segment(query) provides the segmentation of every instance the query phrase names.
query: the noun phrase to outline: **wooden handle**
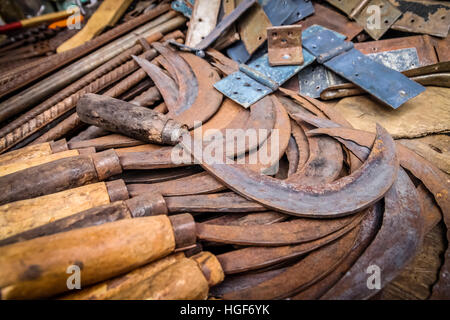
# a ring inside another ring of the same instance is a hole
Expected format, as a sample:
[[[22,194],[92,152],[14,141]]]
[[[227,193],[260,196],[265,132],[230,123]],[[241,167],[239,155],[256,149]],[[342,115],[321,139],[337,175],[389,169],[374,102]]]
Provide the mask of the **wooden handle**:
[[[54,234],[80,228],[84,228],[129,218],[167,214],[167,208],[161,194],[149,193],[144,195],[127,200],[116,201],[110,204],[102,205],[86,210],[74,214],[70,214],[61,219],[50,217],[41,211],[37,213],[44,216],[40,221],[50,221],[55,218],[57,220],[17,234],[8,238],[0,240],[0,246]],[[33,215],[31,218],[36,226],[37,215]],[[126,191],[126,187],[122,180],[123,187]]]
[[[206,271],[195,259],[187,258],[178,261],[170,265],[156,274],[136,284],[132,290],[124,291],[125,299],[167,300],[204,300],[208,298],[209,286]],[[205,252],[200,255],[206,255],[212,260],[217,262],[214,266],[214,271],[217,270],[222,273],[222,281],[223,279],[223,272],[220,265],[215,257],[210,253]]]
[[[79,291],[78,290],[73,293],[67,295],[61,298],[67,300],[119,300],[132,299],[135,295],[136,289],[139,285],[144,284],[149,279],[169,266],[181,260],[186,259],[183,253],[176,253],[151,263],[143,267],[134,270],[122,276],[117,277]]]
[[[0,178],[0,204],[42,196],[95,182],[102,181],[111,176],[122,173],[122,168],[119,159],[113,150],[110,150],[92,155],[82,155],[61,159],[23,170],[1,177]]]
[[[32,299],[48,297],[68,291],[67,281],[70,275],[65,271],[77,265],[80,270],[80,279],[82,288],[88,285],[109,279],[166,256],[172,252],[180,245],[177,241],[175,233],[180,226],[164,215],[134,219],[126,219],[91,227],[73,230],[0,247],[0,295],[2,299]],[[195,233],[195,228],[189,231]],[[193,220],[192,216],[187,215]]]
[[[3,176],[19,171],[36,166],[54,161],[60,159],[62,159],[79,155],[78,150],[68,150],[66,151],[60,152],[40,157],[29,159],[28,160],[18,161],[4,165],[0,165],[0,176]]]
[[[125,185],[122,180],[106,183],[102,182],[88,185],[36,198],[13,202],[0,206],[0,244],[4,244],[16,242],[21,239],[24,240],[31,235],[35,234],[33,230],[36,228],[40,228],[47,224],[55,223],[64,218],[73,216],[77,213],[96,207],[108,204],[113,201],[128,199],[128,193]]]
[[[162,114],[147,108],[137,106],[130,103],[109,97],[93,94],[86,94],[78,101],[77,108],[77,114],[83,122],[100,127],[108,131],[125,134],[125,135],[145,142],[174,145],[178,143],[180,138],[187,130],[185,126]]]
[[[65,139],[55,142],[48,142],[40,144],[35,145],[31,145],[20,149],[8,152],[0,156],[0,164],[1,166],[32,159],[50,155],[59,152],[69,150]]]
[[[181,299],[185,300],[204,299],[208,298],[209,287],[219,283],[224,280],[224,274],[220,264],[215,256],[208,252],[202,252],[191,258],[187,258],[182,254],[175,254],[142,267],[122,276],[115,278],[94,286],[66,296],[62,299],[93,300],[172,300]]]

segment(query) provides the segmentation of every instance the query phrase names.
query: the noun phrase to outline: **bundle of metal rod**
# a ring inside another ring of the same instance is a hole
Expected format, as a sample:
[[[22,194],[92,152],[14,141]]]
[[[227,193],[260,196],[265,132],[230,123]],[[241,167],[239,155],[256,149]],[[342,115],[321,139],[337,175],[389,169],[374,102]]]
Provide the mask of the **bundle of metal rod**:
[[[0,123],[12,116],[28,108],[34,103],[38,103],[44,98],[71,82],[78,79],[98,66],[133,46],[139,37],[145,37],[152,33],[153,29],[162,23],[175,17],[177,13],[171,12],[164,13],[170,8],[166,5],[163,5],[146,14],[121,25],[83,45],[53,57],[49,57],[45,63],[41,63],[38,68],[32,69],[30,73],[19,75],[18,78],[10,79],[5,83],[1,84],[2,92],[2,96],[25,85],[74,60],[102,46],[99,50],[65,68],[33,86],[29,87],[18,95],[14,96],[0,104]],[[137,29],[132,33],[112,42],[105,46],[105,44],[126,33],[144,23],[145,25]]]

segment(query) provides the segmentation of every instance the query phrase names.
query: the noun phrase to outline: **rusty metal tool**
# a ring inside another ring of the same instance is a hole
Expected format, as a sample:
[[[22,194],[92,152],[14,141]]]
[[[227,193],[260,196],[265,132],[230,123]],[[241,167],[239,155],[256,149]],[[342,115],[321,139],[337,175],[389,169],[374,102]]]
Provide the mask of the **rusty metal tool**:
[[[195,224],[191,215],[184,214],[170,217],[164,215],[134,219],[127,219],[92,227],[78,229],[0,247],[2,269],[0,273],[0,288],[2,295],[2,299],[27,299],[47,297],[68,291],[66,269],[72,265],[78,265],[83,271],[81,282],[83,287],[130,271],[135,268],[164,257],[177,250],[182,250],[193,245],[195,241]],[[101,267],[108,264],[108,268]],[[60,254],[54,255],[57,250]],[[21,255],[21,259],[16,258]]]
[[[160,44],[153,44],[154,48],[174,67],[174,72],[175,80],[171,80],[168,76],[162,74],[162,71],[156,67],[141,59],[136,60],[152,79],[158,88],[166,103],[169,111],[169,115],[178,121],[186,124],[190,129],[194,127],[194,121],[205,122],[215,114],[221,105],[222,99],[222,95],[214,89],[213,84],[220,79],[216,71],[205,61],[191,54],[185,53],[179,54]],[[175,89],[178,84],[178,90]],[[173,96],[177,93],[177,97]]]
[[[350,269],[346,273],[322,298],[327,299],[367,299],[371,297],[399,274],[402,269],[417,253],[422,243],[424,234],[423,225],[423,217],[421,213],[417,192],[412,182],[404,170],[400,169],[398,174],[398,178],[389,191],[385,196],[385,210],[381,227],[373,241]],[[369,289],[364,280],[367,278],[366,270],[371,265],[377,265],[383,272],[383,276],[381,280],[381,286],[375,290]]]
[[[385,130],[377,126],[377,138],[372,149],[371,155],[363,166],[348,176],[331,183],[315,187],[305,187],[296,183],[279,183],[271,177],[263,176],[244,168],[240,168],[234,164],[213,164],[201,163],[202,167],[217,179],[225,184],[231,189],[248,198],[263,204],[278,211],[294,215],[310,217],[327,217],[347,215],[361,210],[382,198],[394,181],[398,167],[398,163],[395,154],[395,146],[393,140]],[[192,148],[192,139],[188,136],[184,136],[181,145],[195,157]],[[264,191],[255,186],[265,184]]]
[[[356,228],[351,231],[336,241],[324,246],[319,249],[312,252],[298,262],[279,273],[276,273],[269,277],[258,283],[252,283],[235,288],[227,292],[221,293],[213,290],[212,295],[219,293],[217,296],[223,299],[281,299],[286,298],[301,290],[301,288],[312,284],[332,271],[349,253],[357,238],[359,228]],[[245,280],[240,282],[245,284]]]
[[[349,223],[327,235],[320,237],[320,233],[316,233],[317,237],[309,241],[298,244],[294,242],[287,245],[273,247],[269,246],[247,247],[223,253],[217,256],[222,266],[224,271],[227,275],[241,273],[247,273],[251,271],[264,269],[291,260],[296,259],[322,247],[340,238],[352,230],[360,224],[365,214],[361,214],[353,218]],[[273,224],[265,227],[274,229],[277,224]]]
[[[357,240],[351,250],[350,254],[330,273],[322,279],[302,290],[295,295],[290,297],[290,299],[297,300],[308,300],[317,299],[323,296],[345,273],[354,263],[373,240],[377,233],[383,217],[383,212],[382,203],[380,202],[375,204],[361,224]]]
[[[445,174],[432,164],[412,151],[398,143],[397,149],[400,165],[409,171],[424,184],[431,193],[442,211],[445,223],[447,227],[447,238],[450,238],[449,227],[450,223],[447,212],[450,212],[450,202],[448,196],[449,184],[448,179]],[[316,129],[314,133],[326,133],[335,137],[342,138],[342,144],[346,141],[355,142],[360,146],[358,156],[364,157],[367,152],[367,148],[373,140],[373,133],[352,129],[336,127],[331,129]],[[433,290],[434,297],[448,297],[448,293],[445,289],[448,283],[446,279],[449,272],[450,251],[447,247],[444,264],[441,268],[441,275]]]
[[[15,128],[11,133],[7,133],[5,137],[0,138],[0,144],[3,150],[7,150],[44,126],[50,123],[75,107],[77,101],[84,93],[97,92],[113,82],[118,80],[131,73],[130,75],[105,92],[104,95],[115,97],[120,95],[146,77],[146,73],[137,71],[133,73],[138,67],[137,63],[133,60],[126,61],[125,59],[131,56],[131,52],[127,52],[125,57],[119,56],[100,68],[61,92],[61,93],[49,99],[43,103],[5,127],[2,131],[6,131]],[[81,124],[80,120],[76,115],[72,115],[33,142],[35,144],[58,139]],[[145,58],[154,58],[158,53],[153,50],[148,50],[140,55]],[[153,41],[159,37],[160,33],[158,32],[147,38],[148,41]],[[169,22],[168,29],[175,28],[177,24],[173,25]],[[19,128],[14,127],[21,124]],[[75,89],[80,89],[72,93]],[[98,74],[99,78],[95,78]]]

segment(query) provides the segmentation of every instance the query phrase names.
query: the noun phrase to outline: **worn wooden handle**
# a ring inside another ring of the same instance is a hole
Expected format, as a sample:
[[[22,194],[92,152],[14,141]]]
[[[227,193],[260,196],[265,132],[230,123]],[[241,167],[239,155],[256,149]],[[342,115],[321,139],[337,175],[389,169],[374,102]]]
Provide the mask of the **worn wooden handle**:
[[[106,205],[115,201],[128,199],[128,191],[122,179],[105,183],[104,182],[96,183],[40,197],[13,202],[0,206],[0,245],[3,245],[34,238],[63,231],[66,231],[62,226],[71,226],[69,222],[76,224],[78,214],[95,207]]]
[[[135,295],[136,289],[138,286],[154,276],[169,266],[181,260],[186,259],[184,253],[180,252],[168,256],[134,270],[128,273],[81,290],[73,290],[74,292],[64,296],[60,299],[69,300],[121,300],[132,299]]]
[[[60,159],[68,158],[82,154],[91,154],[95,153],[95,148],[85,148],[87,149],[73,150],[69,150],[50,154],[45,156],[32,158],[30,159],[19,161],[21,160],[15,162],[3,165],[0,165],[0,176],[3,176],[19,171],[36,166],[51,162]]]
[[[120,100],[105,96],[93,94],[86,94],[78,101],[77,108],[77,113],[81,120],[86,123],[97,126],[111,132],[121,133],[125,135],[145,142],[174,145],[178,143],[181,136],[187,132],[186,126],[179,123],[163,114],[147,108],[137,106]]]
[[[178,247],[184,247],[188,244],[180,241],[176,230],[185,229],[186,225],[180,225],[180,221],[189,220],[191,239],[191,246],[195,241],[195,222],[189,214],[179,215],[184,217],[177,221],[164,215],[131,219],[126,219],[91,227],[73,230],[0,247],[0,295],[2,299],[32,299],[52,296],[69,290],[70,274],[66,271],[80,268],[80,274],[81,287],[106,280],[124,273],[168,255]]]
[[[0,178],[0,204],[42,196],[95,182],[102,181],[111,176],[122,173],[122,168],[119,159],[113,150],[110,150],[92,155],[82,155],[61,159],[23,170],[1,177]]]
[[[161,299],[170,300],[181,299],[185,300],[204,299],[208,298],[209,287],[219,283],[224,280],[224,275],[221,265],[215,256],[208,252],[202,252],[188,259],[182,254],[175,254],[159,260],[126,274],[80,291],[63,297],[63,299],[90,300],[128,300]]]
[[[67,143],[65,139],[54,142],[48,142],[34,145],[30,145],[20,149],[8,152],[4,154],[0,155],[0,166],[6,165],[14,163],[28,160],[41,157],[50,155],[58,152],[67,151],[68,149]]]

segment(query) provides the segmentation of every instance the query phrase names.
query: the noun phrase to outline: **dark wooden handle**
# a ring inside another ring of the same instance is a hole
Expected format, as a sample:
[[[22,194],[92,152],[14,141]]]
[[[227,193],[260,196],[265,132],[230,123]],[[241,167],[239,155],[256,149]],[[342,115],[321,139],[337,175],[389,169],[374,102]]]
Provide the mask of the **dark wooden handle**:
[[[78,101],[77,108],[77,113],[81,120],[86,123],[97,126],[111,132],[121,133],[128,136],[145,142],[174,145],[178,143],[181,136],[188,131],[185,126],[168,117],[163,114],[147,108],[137,106],[130,103],[109,97],[93,94],[86,94]]]
[[[1,177],[0,178],[0,204],[37,197],[61,191],[104,180],[111,176],[122,173],[122,168],[119,159],[113,150],[110,150],[91,155],[82,155],[61,159],[23,170]]]

